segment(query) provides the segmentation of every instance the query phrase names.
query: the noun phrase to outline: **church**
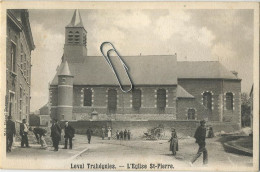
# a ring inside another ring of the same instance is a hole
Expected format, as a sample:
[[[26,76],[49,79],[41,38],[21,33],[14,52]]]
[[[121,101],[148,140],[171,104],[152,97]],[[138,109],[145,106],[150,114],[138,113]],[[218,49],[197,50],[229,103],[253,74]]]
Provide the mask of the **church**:
[[[120,122],[122,127],[130,126],[135,123],[135,126],[165,124],[169,127],[173,124],[182,127],[184,126],[189,127],[193,122],[197,125],[199,120],[204,119],[218,130],[234,131],[240,128],[241,118],[241,80],[235,71],[230,71],[217,61],[177,61],[177,55],[151,55],[129,56],[122,56],[122,58],[129,68],[129,74],[133,83],[133,88],[129,93],[124,93],[120,88],[117,80],[113,72],[107,63],[103,56],[87,56],[87,32],[83,24],[79,10],[75,10],[70,22],[65,28],[65,37],[64,52],[61,63],[58,68],[57,72],[49,86],[49,97],[50,113],[51,117],[62,121],[66,120],[76,123],[87,121],[91,122],[100,121],[114,123],[114,127]],[[122,78],[122,83],[127,83],[127,78]]]

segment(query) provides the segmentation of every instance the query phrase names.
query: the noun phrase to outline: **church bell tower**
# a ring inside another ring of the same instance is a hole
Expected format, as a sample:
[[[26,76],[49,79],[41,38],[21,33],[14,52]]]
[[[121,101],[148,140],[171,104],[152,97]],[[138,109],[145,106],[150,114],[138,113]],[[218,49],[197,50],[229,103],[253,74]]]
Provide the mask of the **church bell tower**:
[[[82,62],[84,61],[84,57],[87,56],[87,31],[85,30],[79,10],[75,10],[71,20],[69,24],[65,27],[65,35],[64,54],[64,60],[68,62]]]

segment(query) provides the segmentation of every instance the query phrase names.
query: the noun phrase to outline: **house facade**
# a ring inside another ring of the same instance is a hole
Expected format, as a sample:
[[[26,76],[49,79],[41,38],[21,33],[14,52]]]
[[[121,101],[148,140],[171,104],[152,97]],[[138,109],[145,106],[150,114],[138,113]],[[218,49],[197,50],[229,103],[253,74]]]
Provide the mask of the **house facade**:
[[[236,129],[240,129],[241,99],[241,79],[237,78],[237,73],[229,71],[222,65],[218,62],[214,61],[209,62],[203,61],[196,62],[188,61],[177,61],[177,55],[122,56],[122,58],[129,68],[129,74],[132,80],[134,88],[129,92],[125,94],[120,88],[113,72],[105,60],[103,56],[87,56],[87,32],[84,27],[79,11],[75,10],[71,21],[65,28],[65,37],[64,52],[61,63],[54,78],[49,87],[49,96],[50,112],[51,118],[55,118],[59,120],[80,121],[131,121],[135,123],[139,121],[175,121],[196,121],[204,119],[217,126],[232,126],[231,128]],[[124,70],[120,67],[121,63],[114,57],[110,57],[116,67],[119,74],[122,74],[121,81],[125,87],[129,87],[128,78],[124,76]]]
[[[5,108],[5,116],[12,116],[15,121],[19,122],[23,119],[29,119],[30,108],[30,104],[31,72],[31,51],[35,48],[30,26],[29,18],[29,14],[28,10],[13,10],[9,9],[11,10],[7,10],[7,19],[6,42],[6,85]]]

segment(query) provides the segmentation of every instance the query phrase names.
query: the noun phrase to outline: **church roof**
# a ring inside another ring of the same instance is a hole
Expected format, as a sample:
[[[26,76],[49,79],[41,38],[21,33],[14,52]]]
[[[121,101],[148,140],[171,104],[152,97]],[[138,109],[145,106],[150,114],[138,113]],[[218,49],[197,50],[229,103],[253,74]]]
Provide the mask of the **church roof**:
[[[161,55],[159,56],[123,56],[122,58],[129,69],[129,74],[132,80],[134,85],[177,85],[177,61],[176,56],[168,56]],[[118,85],[118,82],[112,70],[106,61],[103,56],[86,56],[83,63],[68,63],[69,68],[71,73],[74,77],[73,81],[74,85],[97,85],[101,86],[106,85]],[[111,57],[111,60],[118,74],[123,85],[130,85],[128,78],[122,66],[117,57]],[[57,85],[58,81],[57,74],[56,75],[50,85]],[[61,64],[58,70],[59,71],[62,66]]]
[[[188,92],[182,87],[179,85],[178,85],[177,89],[177,93],[176,94],[178,98],[193,98],[195,97]]]
[[[186,79],[184,78],[191,79],[236,79],[240,80],[231,72],[226,69],[222,64],[217,61],[178,61],[177,64],[178,78],[181,79]]]
[[[73,15],[71,21],[66,27],[83,27],[84,29],[84,27],[81,16],[79,10],[75,10]]]
[[[68,76],[72,76],[68,65],[67,61],[63,62],[62,62],[58,70],[58,75]]]

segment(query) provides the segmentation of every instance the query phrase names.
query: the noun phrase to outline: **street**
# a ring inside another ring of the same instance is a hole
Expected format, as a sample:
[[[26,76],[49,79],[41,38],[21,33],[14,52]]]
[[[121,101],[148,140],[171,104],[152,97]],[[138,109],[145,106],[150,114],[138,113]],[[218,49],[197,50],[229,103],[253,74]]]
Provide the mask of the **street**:
[[[188,167],[190,161],[197,151],[198,147],[193,138],[185,138],[179,139],[179,150],[176,156],[173,156],[169,150],[169,142],[166,140],[157,140],[153,141],[149,140],[106,140],[108,139],[103,140],[99,137],[92,137],[91,144],[88,144],[86,136],[82,135],[76,135],[73,141],[73,149],[60,149],[64,146],[60,144],[60,148],[58,152],[54,152],[52,147],[50,146],[45,150],[40,148],[40,145],[35,144],[31,144],[31,148],[20,148],[17,142],[12,152],[7,154],[8,158],[26,157],[36,159],[56,159],[54,158],[74,160],[77,161],[88,160],[88,162],[99,162],[112,163],[116,164],[120,161],[121,168],[124,169],[131,165],[143,165],[138,163],[148,164],[155,163],[153,164],[172,165],[176,168],[181,167]],[[208,166],[220,167],[221,166],[244,166],[248,167],[252,166],[252,157],[225,152],[222,144],[218,141],[219,137],[206,140],[209,157],[209,162]],[[202,167],[202,156],[192,165],[195,167]]]

